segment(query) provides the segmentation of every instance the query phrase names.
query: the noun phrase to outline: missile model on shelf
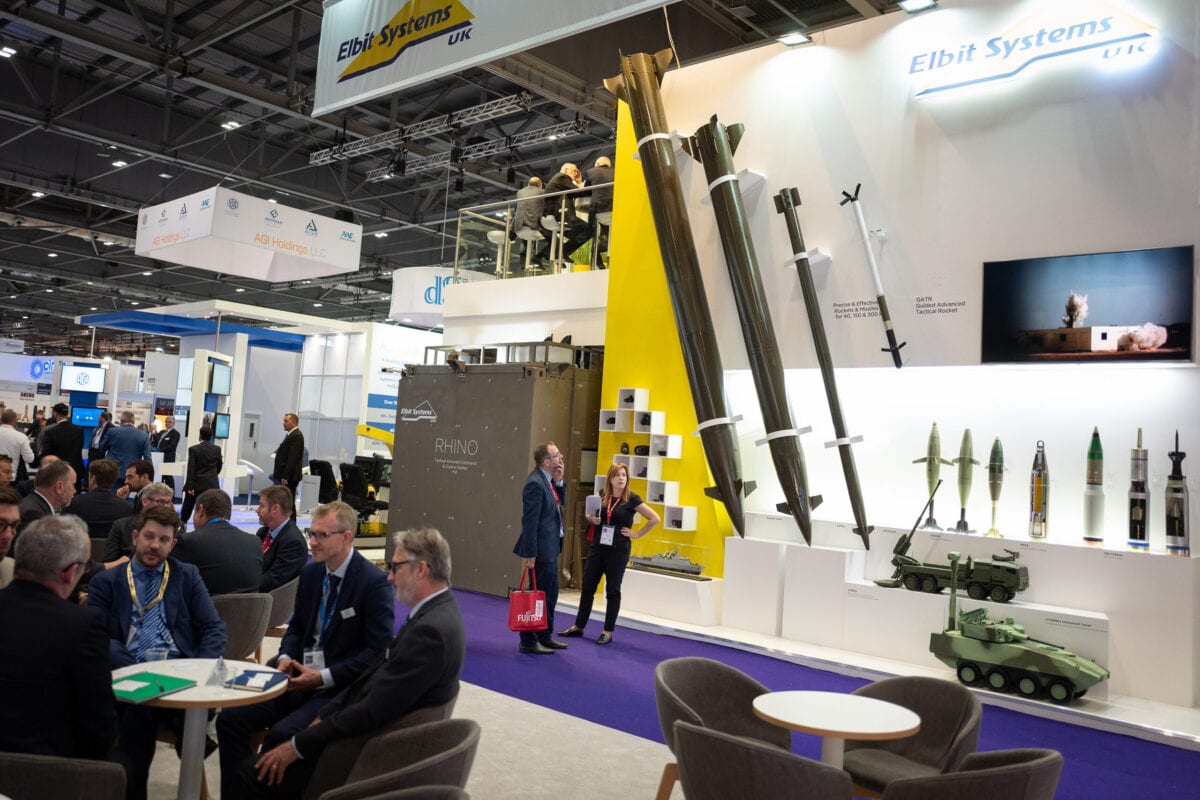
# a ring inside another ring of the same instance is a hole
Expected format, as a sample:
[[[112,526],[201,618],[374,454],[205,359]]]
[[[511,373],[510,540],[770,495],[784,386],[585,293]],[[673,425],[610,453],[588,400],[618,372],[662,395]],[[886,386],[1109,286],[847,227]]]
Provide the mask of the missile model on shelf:
[[[864,216],[861,209],[859,198],[861,183],[856,186],[853,194],[843,191],[843,200],[839,203],[843,205],[850,204],[854,209],[860,237],[864,247],[873,282],[880,314],[888,344],[886,348],[881,348],[881,352],[890,352],[896,369],[902,366],[900,350],[906,343],[898,343],[879,272]]]
[[[1175,432],[1175,449],[1167,454],[1172,464],[1172,471],[1168,477],[1165,493],[1166,525],[1166,547],[1169,554],[1180,556],[1190,556],[1188,492],[1185,477],[1182,472],[1182,463],[1187,454],[1180,451],[1178,430]]]
[[[1029,538],[1034,539],[1045,539],[1048,534],[1049,476],[1046,458],[1044,441],[1038,440],[1035,455],[1031,469],[1030,486]]]
[[[1098,427],[1094,427],[1087,453],[1084,499],[1083,526],[1083,540],[1090,544],[1103,544],[1104,537],[1103,451]]]
[[[744,125],[723,126],[715,114],[685,145],[685,149],[703,165],[751,372],[766,430],[763,442],[768,446],[785,501],[777,507],[779,511],[789,513],[796,522],[806,542],[811,545],[812,534],[811,509],[819,505],[820,497],[811,497],[799,430],[793,421],[786,390],[784,369],[743,201],[741,187],[733,165],[733,156],[744,132]]]
[[[854,530],[862,539],[865,547],[869,549],[869,537],[872,527],[868,524],[858,475],[851,445],[854,441],[848,433],[838,393],[832,358],[811,268],[798,217],[797,208],[801,203],[797,189],[793,187],[783,190],[774,197],[776,211],[783,215],[794,253],[793,257],[804,300],[814,347],[822,377],[834,430],[845,481],[856,526]]]
[[[928,504],[928,516],[922,529],[941,530],[934,517],[934,509],[932,497],[937,487],[940,483],[940,470],[942,465],[952,465],[951,462],[941,457],[940,438],[936,421],[932,425],[928,440],[926,457],[915,459],[912,463],[926,463],[927,488],[930,494],[930,500]]]
[[[966,520],[966,509],[973,482],[973,466],[978,466],[980,462],[973,458],[973,448],[971,432],[969,428],[964,430],[961,442],[959,456],[952,462],[958,466],[958,487],[960,503],[960,519],[953,530],[962,533],[973,533]]]
[[[661,79],[672,58],[670,49],[653,54],[641,53],[620,57],[621,74],[604,80],[605,87],[629,105],[653,218],[674,313],[705,456],[716,486],[706,489],[706,495],[722,502],[738,534],[744,535],[745,524],[742,498],[753,490],[754,482],[743,482],[736,436],[724,393],[724,374],[683,192],[677,169],[673,138],[668,127],[660,89]]]
[[[1138,427],[1136,447],[1131,451],[1128,527],[1128,546],[1135,551],[1146,551],[1149,547],[1149,531],[1148,527],[1149,511],[1149,498],[1147,482],[1148,458],[1148,451],[1142,447],[1143,431]]]
[[[1002,538],[1002,535],[996,527],[996,517],[998,502],[1000,498],[1003,486],[1003,477],[1005,469],[1003,449],[1000,438],[996,437],[991,448],[988,465],[988,485],[991,504],[991,526],[984,536]]]

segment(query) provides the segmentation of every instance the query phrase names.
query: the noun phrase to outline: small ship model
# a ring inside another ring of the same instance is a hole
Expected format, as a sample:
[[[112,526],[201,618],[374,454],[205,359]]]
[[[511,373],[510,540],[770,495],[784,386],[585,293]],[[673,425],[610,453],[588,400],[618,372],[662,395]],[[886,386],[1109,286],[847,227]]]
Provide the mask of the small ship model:
[[[680,574],[694,578],[700,575],[704,568],[702,565],[680,555],[678,546],[671,550],[648,557],[642,556],[631,556],[628,566],[645,571]]]

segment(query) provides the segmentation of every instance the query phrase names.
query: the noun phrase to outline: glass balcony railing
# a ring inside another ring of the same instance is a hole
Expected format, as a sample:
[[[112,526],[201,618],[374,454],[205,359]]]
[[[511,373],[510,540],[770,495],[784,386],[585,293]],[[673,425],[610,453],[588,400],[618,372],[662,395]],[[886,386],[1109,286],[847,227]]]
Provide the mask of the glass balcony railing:
[[[591,207],[593,191],[605,191],[611,197],[612,183],[553,193],[535,193],[523,188],[519,196],[509,200],[464,208],[459,211],[455,247],[455,281],[485,277],[503,279],[607,268],[607,246],[612,210],[593,213]]]

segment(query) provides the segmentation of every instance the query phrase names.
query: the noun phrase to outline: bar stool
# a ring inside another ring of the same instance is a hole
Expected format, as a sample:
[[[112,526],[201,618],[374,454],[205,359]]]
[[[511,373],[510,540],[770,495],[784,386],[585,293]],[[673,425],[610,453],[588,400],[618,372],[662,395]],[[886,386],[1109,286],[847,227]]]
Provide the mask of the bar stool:
[[[532,266],[532,257],[537,242],[545,241],[545,237],[539,232],[532,228],[519,228],[516,233],[517,238],[526,242],[526,251],[524,265],[525,272],[531,274],[536,273],[537,269]]]
[[[551,233],[550,257],[554,272],[558,273],[563,259],[562,251],[564,243],[565,220],[561,221],[552,215],[548,214],[542,217],[541,222],[542,227]]]
[[[509,253],[508,248],[509,244],[509,240],[506,232],[501,230],[493,230],[487,232],[486,236],[489,242],[497,245],[497,250],[495,275],[504,275]]]
[[[596,219],[595,236],[593,243],[591,257],[591,269],[596,269],[598,263],[603,264],[599,250],[600,228],[610,229],[612,220],[612,211],[607,212],[596,212]],[[604,255],[607,255],[608,250],[606,249]]]

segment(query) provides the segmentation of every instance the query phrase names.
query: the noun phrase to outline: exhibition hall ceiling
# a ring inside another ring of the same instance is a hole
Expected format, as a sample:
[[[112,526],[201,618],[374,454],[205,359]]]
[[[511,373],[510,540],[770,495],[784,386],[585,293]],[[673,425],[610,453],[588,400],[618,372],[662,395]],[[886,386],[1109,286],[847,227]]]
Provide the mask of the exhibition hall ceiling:
[[[765,43],[797,30],[812,32],[897,10],[895,0],[684,0],[656,10],[316,119],[310,116],[323,2],[306,0],[0,0],[0,336],[25,339],[28,352],[88,354],[93,332],[73,322],[76,316],[219,299],[345,321],[384,321],[388,312],[392,271],[408,266],[453,265],[458,208],[511,198],[530,175],[549,179],[566,160],[586,165],[614,149],[616,102],[600,81],[616,71],[616,53],[659,50],[672,40],[683,65]],[[308,281],[269,283],[180,266],[133,255],[137,209],[219,185],[304,210],[364,225],[361,268],[355,273]],[[454,132],[407,142],[410,155],[433,154],[576,120],[576,133],[463,163],[461,189],[457,166],[369,183],[367,173],[393,161],[394,148],[324,164],[310,164],[311,154],[457,111],[463,123]],[[134,355],[160,347],[171,353],[175,339],[101,329],[96,332],[95,354]],[[471,121],[471,109],[517,94],[517,108],[499,117]]]

